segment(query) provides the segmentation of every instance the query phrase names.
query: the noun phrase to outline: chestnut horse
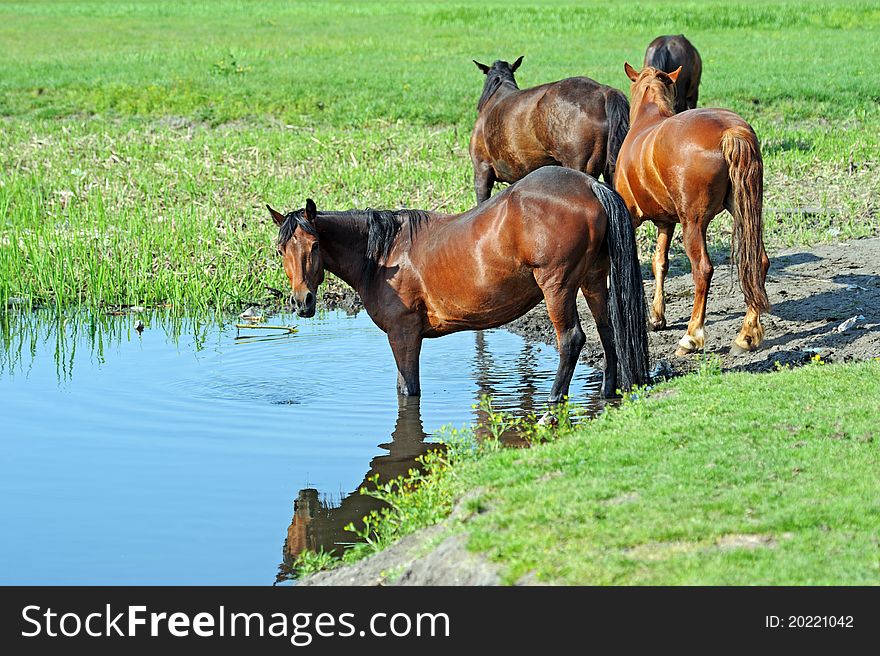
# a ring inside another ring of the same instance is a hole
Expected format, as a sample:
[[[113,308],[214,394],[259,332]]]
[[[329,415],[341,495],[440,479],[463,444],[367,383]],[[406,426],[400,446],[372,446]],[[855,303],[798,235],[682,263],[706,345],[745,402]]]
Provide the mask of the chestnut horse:
[[[670,74],[677,69],[682,68],[675,82],[676,93],[675,104],[676,113],[696,108],[698,99],[702,67],[701,57],[696,49],[684,35],[674,36],[670,35],[657,37],[649,44],[645,56],[643,66],[649,66]]]
[[[422,340],[460,331],[494,328],[520,317],[544,299],[556,332],[560,359],[550,398],[551,403],[564,400],[584,339],[576,304],[578,290],[582,290],[594,318],[605,355],[603,395],[646,382],[648,362],[644,299],[632,221],[621,198],[609,188],[581,172],[549,166],[535,172],[486,203],[460,215],[446,215],[415,210],[318,212],[310,198],[303,209],[283,215],[268,208],[279,229],[278,246],[300,316],[314,315],[317,287],[323,280],[325,268],[357,290],[371,319],[386,333],[398,368],[398,392],[403,395],[420,395],[419,358]]]
[[[733,215],[731,261],[736,263],[747,307],[744,324],[731,349],[734,354],[757,349],[764,337],[759,315],[770,308],[764,284],[769,265],[762,237],[763,167],[758,140],[751,126],[735,113],[721,109],[695,109],[676,114],[673,107],[678,70],[668,74],[648,66],[639,73],[627,63],[624,70],[632,81],[631,127],[619,153],[615,182],[618,191],[625,201],[637,226],[650,219],[658,229],[657,246],[652,262],[656,282],[650,322],[655,331],[665,328],[664,278],[668,271],[668,250],[676,223],[681,223],[684,247],[691,264],[695,288],[693,312],[686,333],[679,343],[677,354],[683,355],[703,348],[706,301],[713,271],[706,243],[708,223],[724,208]]]
[[[629,106],[625,95],[618,90],[598,83],[588,77],[574,77],[520,91],[513,75],[522,62],[522,55],[512,65],[504,61],[496,61],[491,67],[473,61],[487,77],[477,106],[478,117],[472,133],[469,150],[474,168],[474,185],[478,204],[489,198],[495,181],[514,183],[543,165],[560,165],[584,172],[596,178],[603,174],[606,184],[612,185],[617,153],[628,129]]]

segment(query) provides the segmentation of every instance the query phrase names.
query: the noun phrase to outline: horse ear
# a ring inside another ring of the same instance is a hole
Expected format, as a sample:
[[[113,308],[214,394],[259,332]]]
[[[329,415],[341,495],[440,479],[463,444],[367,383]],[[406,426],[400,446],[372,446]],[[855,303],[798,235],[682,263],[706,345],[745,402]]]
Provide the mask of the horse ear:
[[[639,73],[627,62],[625,62],[624,70],[631,81],[635,82],[637,80]]]
[[[270,213],[272,217],[275,224],[280,227],[284,224],[285,220],[285,216],[278,212],[267,204],[266,206]]]
[[[475,60],[472,60],[475,64],[484,74],[488,74],[490,67]]]
[[[304,216],[310,223],[314,223],[316,219],[317,211],[316,206],[314,202],[311,198],[307,198]]]
[[[682,66],[679,66],[676,70],[667,74],[667,75],[671,80],[674,84],[675,83],[682,69]]]
[[[524,56],[520,56],[512,65],[511,68],[511,72],[514,72],[518,69],[521,64],[523,60]]]

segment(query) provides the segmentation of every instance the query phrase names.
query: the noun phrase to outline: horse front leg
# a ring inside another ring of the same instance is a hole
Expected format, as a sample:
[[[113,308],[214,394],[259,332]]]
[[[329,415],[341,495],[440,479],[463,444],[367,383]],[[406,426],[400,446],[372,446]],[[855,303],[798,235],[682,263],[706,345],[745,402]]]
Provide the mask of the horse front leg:
[[[489,199],[496,179],[493,168],[487,163],[474,161],[474,186],[478,205]]]
[[[707,297],[714,269],[709,256],[706,243],[706,231],[710,217],[699,221],[682,222],[684,247],[690,261],[695,287],[694,302],[691,319],[688,324],[687,331],[680,341],[675,355],[682,356],[703,349],[705,344],[705,333],[704,329]]]
[[[388,339],[396,362],[398,373],[397,392],[403,396],[420,396],[419,367],[419,360],[422,341],[420,330],[414,327],[410,330],[406,330],[405,326],[388,332]]]

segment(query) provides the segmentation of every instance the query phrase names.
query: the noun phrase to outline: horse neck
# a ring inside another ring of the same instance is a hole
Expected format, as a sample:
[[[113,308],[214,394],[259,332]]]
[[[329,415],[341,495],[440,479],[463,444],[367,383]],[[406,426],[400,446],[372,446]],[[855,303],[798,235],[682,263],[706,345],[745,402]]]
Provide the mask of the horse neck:
[[[487,98],[485,100],[479,110],[479,112],[483,112],[487,110],[496,103],[503,99],[520,90],[515,81],[513,80],[504,80],[494,92]]]
[[[643,94],[639,102],[634,96],[630,111],[630,128],[639,127],[657,123],[675,114],[674,109],[673,110],[663,98],[659,103],[649,88]]]
[[[324,268],[348,284],[362,296],[367,282],[363,279],[364,269],[363,263],[366,257],[368,223],[364,220],[359,220],[350,213],[319,212],[315,223],[318,234]]]

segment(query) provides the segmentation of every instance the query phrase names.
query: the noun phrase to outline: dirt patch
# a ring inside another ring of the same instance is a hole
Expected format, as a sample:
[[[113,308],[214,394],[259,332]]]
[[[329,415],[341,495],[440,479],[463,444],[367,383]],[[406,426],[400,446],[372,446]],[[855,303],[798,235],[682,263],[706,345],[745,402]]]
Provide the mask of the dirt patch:
[[[774,536],[758,534],[729,534],[719,538],[713,543],[680,541],[647,543],[633,546],[624,550],[624,554],[630,559],[651,562],[667,560],[676,556],[718,550],[725,551],[737,549],[745,549],[774,548],[779,544]]]
[[[880,356],[880,239],[873,238],[806,248],[786,249],[771,255],[771,267],[767,282],[767,292],[773,307],[764,317],[765,341],[758,351],[740,356],[729,356],[729,347],[741,327],[745,311],[742,296],[737,287],[731,285],[731,266],[717,262],[707,307],[706,353],[718,355],[724,370],[766,371],[775,369],[776,364],[789,365],[804,363],[818,353],[827,361],[866,360]],[[693,303],[693,283],[687,258],[680,255],[670,259],[670,271],[667,281],[667,330],[649,334],[651,361],[655,364],[665,359],[675,371],[683,373],[698,367],[701,358],[693,356],[679,357],[674,355],[677,343],[686,330]],[[542,303],[523,317],[507,325],[507,329],[526,338],[555,345],[555,334]],[[602,365],[602,352],[597,339],[590,337],[582,354],[582,360],[598,367]],[[585,302],[579,298],[579,312],[589,336],[592,319]],[[653,278],[648,268],[644,267],[646,299],[653,295]],[[862,317],[846,330],[838,332],[839,325],[854,317]]]
[[[771,535],[753,534],[730,534],[720,537],[716,544],[717,548],[724,550],[739,549],[775,548],[779,542]]]

